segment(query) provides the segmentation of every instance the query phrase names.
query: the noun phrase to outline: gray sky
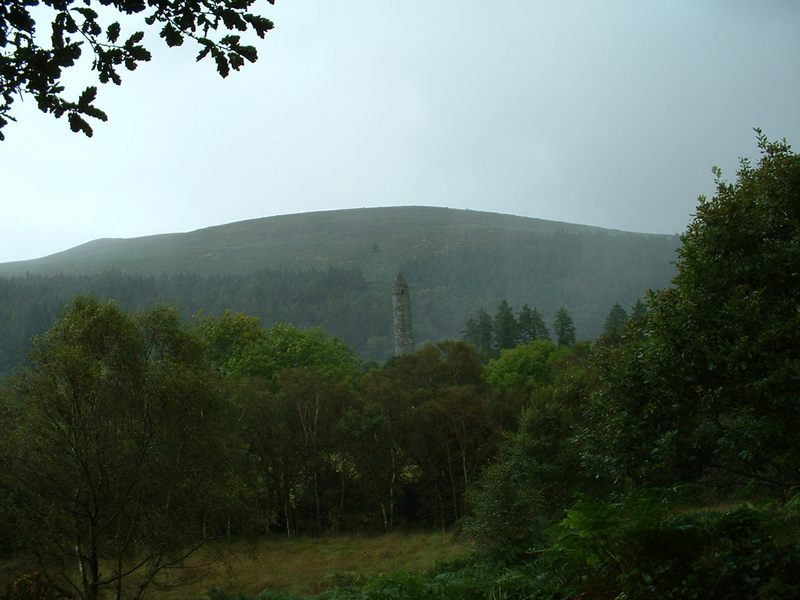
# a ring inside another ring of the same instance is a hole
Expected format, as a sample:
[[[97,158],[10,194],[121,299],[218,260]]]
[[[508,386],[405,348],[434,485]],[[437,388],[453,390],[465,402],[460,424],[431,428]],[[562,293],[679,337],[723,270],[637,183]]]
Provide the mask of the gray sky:
[[[258,44],[260,61],[221,81],[210,61],[194,63],[195,48],[168,50],[150,36],[155,60],[124,76],[122,87],[101,86],[98,103],[111,119],[96,125],[93,139],[70,133],[66,122],[38,113],[30,100],[15,105],[18,122],[6,128],[7,141],[0,143],[0,261],[36,258],[100,237],[128,237],[192,229],[261,216],[362,206],[428,205],[491,211],[636,231],[671,233],[684,231],[700,193],[713,193],[712,164],[733,180],[738,156],[756,156],[753,126],[800,146],[800,4],[794,0],[541,1],[407,0],[277,0],[277,6],[262,5],[277,28]],[[87,80],[74,76],[77,91]]]

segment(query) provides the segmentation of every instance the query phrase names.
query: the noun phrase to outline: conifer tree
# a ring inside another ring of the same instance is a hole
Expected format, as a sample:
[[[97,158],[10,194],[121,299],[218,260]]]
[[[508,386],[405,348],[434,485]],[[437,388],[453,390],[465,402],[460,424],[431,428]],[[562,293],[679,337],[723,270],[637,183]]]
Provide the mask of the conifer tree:
[[[505,299],[499,305],[493,321],[494,343],[496,350],[500,350],[512,348],[517,345],[518,337],[518,325],[512,309]]]
[[[528,305],[524,304],[520,310],[517,318],[519,342],[522,344],[528,344],[536,338],[533,323],[533,318],[532,311]]]
[[[637,299],[631,309],[630,315],[630,319],[637,321],[645,315],[647,311],[647,308],[645,304],[641,299]]]
[[[493,325],[491,316],[482,308],[474,315],[469,318],[462,333],[464,340],[470,343],[482,354],[487,357],[491,355],[493,350]]]
[[[576,339],[575,329],[573,320],[563,305],[556,313],[553,326],[557,344],[559,347],[571,345],[575,343]]]
[[[535,306],[532,310],[527,304],[524,304],[521,309],[517,318],[518,328],[518,342],[521,344],[526,344],[537,339],[550,339],[550,334],[539,312]]]
[[[628,319],[628,313],[622,308],[620,304],[616,303],[611,309],[606,319],[602,336],[606,341],[614,343],[620,340]]]

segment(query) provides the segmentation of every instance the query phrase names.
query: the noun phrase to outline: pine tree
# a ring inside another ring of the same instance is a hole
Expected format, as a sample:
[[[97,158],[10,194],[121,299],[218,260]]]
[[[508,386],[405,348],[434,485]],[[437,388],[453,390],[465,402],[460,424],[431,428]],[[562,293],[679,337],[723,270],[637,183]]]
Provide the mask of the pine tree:
[[[563,305],[556,313],[553,325],[557,343],[559,347],[571,345],[575,343],[576,339],[575,329],[573,320]]]
[[[624,309],[618,303],[613,305],[606,319],[602,336],[607,342],[615,343],[621,340],[622,334],[628,321],[628,315]]]
[[[647,313],[647,308],[645,304],[641,299],[637,299],[631,309],[630,318],[632,320],[638,321],[640,319]]]
[[[532,311],[528,305],[524,304],[520,310],[517,317],[518,331],[518,340],[520,344],[525,344],[529,343],[535,339],[535,333],[533,323]]]
[[[525,303],[521,309],[517,318],[518,330],[518,343],[522,344],[526,344],[538,339],[550,339],[550,335],[548,330],[544,323],[542,318],[536,307],[532,309]]]
[[[491,355],[493,351],[493,329],[492,318],[484,309],[480,309],[475,315],[469,318],[462,333],[463,339],[471,344],[482,354],[487,357]]]
[[[479,343],[479,328],[477,316],[471,315],[468,319],[462,331],[462,339],[471,344],[477,348]]]
[[[497,309],[493,322],[493,326],[495,347],[498,351],[515,347],[518,340],[518,326],[512,310],[506,300],[503,300]]]

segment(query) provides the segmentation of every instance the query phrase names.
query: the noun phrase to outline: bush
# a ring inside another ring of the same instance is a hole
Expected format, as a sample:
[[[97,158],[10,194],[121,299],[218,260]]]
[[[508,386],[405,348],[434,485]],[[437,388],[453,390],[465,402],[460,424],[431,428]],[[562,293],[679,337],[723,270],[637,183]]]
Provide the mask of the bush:
[[[5,594],[0,599],[5,600],[59,600],[63,598],[70,598],[67,594],[57,588],[43,573],[37,571],[23,575],[10,584]]]
[[[796,509],[792,504],[783,506],[767,505],[759,507],[742,505],[726,511],[699,510],[691,511],[672,511],[659,499],[638,496],[619,503],[601,503],[585,500],[576,504],[558,527],[556,548],[547,560],[564,565],[550,575],[551,588],[564,588],[564,581],[571,581],[572,591],[600,598],[624,597],[629,598],[800,598],[800,537]]]

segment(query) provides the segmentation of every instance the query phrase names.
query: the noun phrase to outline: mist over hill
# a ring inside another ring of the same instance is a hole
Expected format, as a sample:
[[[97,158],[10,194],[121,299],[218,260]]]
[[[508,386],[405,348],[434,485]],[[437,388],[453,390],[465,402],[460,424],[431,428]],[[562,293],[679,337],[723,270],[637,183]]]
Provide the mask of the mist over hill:
[[[160,301],[175,303],[187,317],[201,310],[212,314],[227,309],[255,314],[267,325],[283,321],[302,326],[322,326],[351,345],[363,356],[381,360],[387,358],[391,347],[391,285],[397,271],[402,270],[410,286],[416,343],[460,337],[466,319],[481,307],[492,313],[503,298],[517,309],[524,303],[538,308],[549,324],[555,311],[563,304],[573,316],[579,338],[597,337],[614,302],[628,308],[649,289],[667,287],[674,273],[673,263],[679,236],[633,233],[501,214],[427,207],[353,209],[262,218],[192,231],[127,239],[101,239],[40,259],[0,264],[0,326],[4,333],[0,357],[0,369],[5,370],[19,358],[31,335],[44,331],[54,320],[59,306],[81,291],[115,299],[128,308],[141,308]]]

